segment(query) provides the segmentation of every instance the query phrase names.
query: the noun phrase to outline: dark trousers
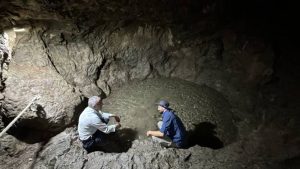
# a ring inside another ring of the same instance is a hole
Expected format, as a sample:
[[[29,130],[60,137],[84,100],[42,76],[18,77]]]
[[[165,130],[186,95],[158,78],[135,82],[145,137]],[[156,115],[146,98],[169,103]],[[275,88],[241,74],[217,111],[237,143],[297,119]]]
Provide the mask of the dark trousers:
[[[106,134],[98,130],[91,136],[91,137],[86,140],[82,140],[81,142],[83,143],[83,147],[88,153],[98,149],[106,145],[107,144],[106,135]]]

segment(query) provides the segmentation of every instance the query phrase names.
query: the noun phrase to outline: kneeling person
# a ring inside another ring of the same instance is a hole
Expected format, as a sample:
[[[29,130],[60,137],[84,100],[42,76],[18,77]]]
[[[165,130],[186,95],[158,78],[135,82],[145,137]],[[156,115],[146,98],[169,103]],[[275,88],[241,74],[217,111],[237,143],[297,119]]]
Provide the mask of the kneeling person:
[[[165,100],[161,100],[158,104],[158,111],[163,114],[162,115],[162,121],[158,121],[158,128],[161,130],[155,131],[147,131],[146,135],[148,136],[152,136],[152,139],[157,142],[159,142],[162,146],[169,147],[184,148],[186,145],[186,130],[182,122],[179,117],[175,115],[173,110],[169,107],[169,102]]]
[[[79,138],[83,144],[83,148],[87,150],[87,152],[90,152],[94,150],[98,147],[103,147],[105,150],[105,146],[108,142],[109,141],[105,140],[107,134],[114,132],[119,128],[121,127],[120,120],[119,116],[114,115],[109,113],[105,113],[101,112],[102,107],[103,103],[101,98],[97,96],[92,96],[88,101],[88,105],[85,109],[81,114],[79,118],[78,128]],[[108,125],[109,119],[110,117],[114,117],[116,122],[116,124],[110,125]]]

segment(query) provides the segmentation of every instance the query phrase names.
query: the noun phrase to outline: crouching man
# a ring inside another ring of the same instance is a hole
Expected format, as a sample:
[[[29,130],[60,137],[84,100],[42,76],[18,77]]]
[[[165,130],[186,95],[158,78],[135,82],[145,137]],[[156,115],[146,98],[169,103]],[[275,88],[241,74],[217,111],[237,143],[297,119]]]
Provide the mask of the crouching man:
[[[161,100],[158,104],[158,110],[162,115],[162,121],[159,121],[157,125],[158,125],[159,130],[155,131],[147,131],[146,135],[148,136],[152,136],[152,138],[155,142],[159,142],[162,146],[167,147],[184,148],[187,146],[186,131],[186,130],[182,122],[178,116],[174,114],[174,111],[170,108],[169,107],[169,102],[165,100]]]
[[[105,113],[101,112],[102,107],[103,103],[101,98],[97,96],[92,96],[88,101],[88,105],[81,114],[79,118],[78,128],[79,138],[81,141],[83,145],[83,147],[88,153],[97,149],[103,149],[103,150],[107,149],[108,144],[110,140],[107,140],[107,135],[116,131],[116,129],[117,129],[121,127],[120,120],[119,116],[114,115],[109,113]],[[116,122],[116,124],[110,125],[108,125],[109,119],[110,117],[114,117]]]

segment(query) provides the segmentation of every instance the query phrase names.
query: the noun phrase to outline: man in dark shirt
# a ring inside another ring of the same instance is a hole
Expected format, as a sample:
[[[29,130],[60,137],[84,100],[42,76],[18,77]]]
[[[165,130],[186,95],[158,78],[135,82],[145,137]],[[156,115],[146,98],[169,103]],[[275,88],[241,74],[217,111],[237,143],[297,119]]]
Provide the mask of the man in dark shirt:
[[[162,115],[162,121],[158,121],[158,128],[161,130],[153,131],[147,131],[146,135],[148,136],[152,136],[153,140],[160,143],[162,145],[166,147],[170,147],[183,148],[186,146],[186,130],[182,122],[179,117],[175,115],[173,110],[169,107],[169,102],[165,100],[161,100],[158,104],[158,111],[163,114]]]

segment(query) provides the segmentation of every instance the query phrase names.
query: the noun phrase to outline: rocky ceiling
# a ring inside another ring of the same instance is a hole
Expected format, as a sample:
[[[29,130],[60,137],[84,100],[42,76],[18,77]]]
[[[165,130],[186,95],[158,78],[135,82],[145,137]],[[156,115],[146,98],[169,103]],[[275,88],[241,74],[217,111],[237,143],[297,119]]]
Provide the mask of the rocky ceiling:
[[[208,13],[215,4],[215,1],[208,2],[203,0],[199,2],[186,0],[171,1],[163,0],[142,1],[134,0],[82,0],[62,0],[64,1],[56,0],[15,0],[11,1],[0,1],[0,20],[1,24],[0,28],[3,28],[42,23],[49,22],[53,20],[66,21],[71,19],[79,23],[85,22],[86,26],[90,26],[101,23],[105,21],[133,21],[131,20],[140,21],[157,21],[170,22],[174,20],[175,13],[185,13],[187,9],[195,5],[200,7],[198,13]]]
[[[15,27],[20,27],[28,25],[34,26],[41,25],[48,25],[56,21],[63,22],[71,22],[77,25],[81,29],[94,27],[105,22],[117,22],[122,25],[129,24],[133,22],[147,23],[166,26],[167,25],[194,24],[203,19],[212,18],[219,23],[227,24],[234,19],[236,23],[236,19],[249,22],[256,22],[251,25],[260,29],[268,30],[268,32],[275,33],[286,31],[296,30],[293,25],[296,16],[296,10],[294,5],[290,3],[281,3],[278,1],[267,0],[262,2],[258,0],[251,1],[249,0],[241,2],[237,0],[156,0],[147,1],[131,0],[13,0],[9,1],[0,1],[0,30]]]

